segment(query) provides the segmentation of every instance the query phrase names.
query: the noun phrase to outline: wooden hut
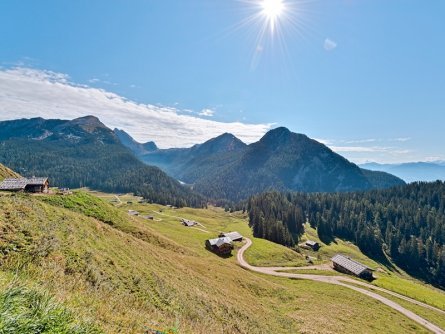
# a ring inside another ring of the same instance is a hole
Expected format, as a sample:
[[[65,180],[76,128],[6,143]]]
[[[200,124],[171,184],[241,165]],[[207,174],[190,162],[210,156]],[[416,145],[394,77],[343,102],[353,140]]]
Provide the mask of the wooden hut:
[[[185,226],[187,227],[191,227],[199,224],[195,221],[193,221],[185,219],[181,219],[181,223]]]
[[[7,191],[22,191],[34,193],[49,193],[49,183],[48,178],[44,177],[33,177],[31,178],[8,178],[4,180],[0,183],[0,190]]]
[[[233,248],[232,241],[230,238],[226,237],[221,237],[223,238],[210,239],[206,240],[205,244],[207,249],[208,249],[220,255],[226,255],[230,254]]]
[[[28,178],[27,180],[27,184],[25,188],[25,191],[29,192],[38,193],[48,193],[49,189],[49,183],[48,178],[44,177],[34,177],[32,178]]]
[[[231,232],[225,233],[223,232],[219,234],[219,237],[227,237],[231,239],[233,241],[242,241],[243,237],[239,232],[233,231],[235,232]]]
[[[356,276],[364,279],[371,280],[373,279],[372,269],[356,261],[355,261],[348,257],[343,255],[337,254],[332,259],[334,269],[340,272],[347,274]]]
[[[305,243],[305,245],[315,251],[318,251],[320,247],[320,244],[318,242],[310,240],[307,240]]]

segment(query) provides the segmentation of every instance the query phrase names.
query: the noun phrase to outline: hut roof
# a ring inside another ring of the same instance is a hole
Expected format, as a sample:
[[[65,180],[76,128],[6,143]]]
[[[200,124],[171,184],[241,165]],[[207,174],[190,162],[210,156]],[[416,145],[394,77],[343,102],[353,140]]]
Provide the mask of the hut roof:
[[[318,242],[310,240],[308,240],[304,243],[306,243],[306,245],[310,246],[314,246],[319,244]]]
[[[187,220],[183,219],[182,221],[183,225],[187,226],[188,227],[194,226],[197,225],[197,222],[189,220]]]
[[[232,244],[232,240],[230,238],[226,237],[220,237],[222,238],[209,239],[208,241],[211,246],[215,246],[219,247],[224,244]]]
[[[49,178],[45,177],[33,177],[31,178],[8,178],[4,180],[0,184],[0,190],[21,190],[26,188],[26,186],[32,186],[45,185]]]
[[[332,262],[337,264],[358,276],[360,276],[364,271],[371,270],[370,268],[366,266],[343,255],[337,254],[332,258]]]
[[[28,183],[28,180],[25,178],[6,178],[8,179],[4,179],[3,182],[0,183],[0,190],[20,190],[25,188]]]
[[[235,232],[221,233],[220,236],[223,237],[227,237],[231,239],[231,240],[235,240],[242,239],[243,237],[239,232],[233,231]]]
[[[27,179],[27,185],[45,185],[48,180],[48,178],[46,177],[32,177]]]

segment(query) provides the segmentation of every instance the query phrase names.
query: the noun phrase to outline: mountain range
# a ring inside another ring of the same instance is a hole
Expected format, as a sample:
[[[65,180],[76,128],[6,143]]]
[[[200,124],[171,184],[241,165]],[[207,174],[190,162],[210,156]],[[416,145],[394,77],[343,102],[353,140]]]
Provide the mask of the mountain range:
[[[122,143],[132,150],[145,163],[159,167],[171,176],[193,186],[193,189],[207,197],[235,201],[243,200],[253,194],[272,189],[308,192],[341,192],[382,188],[405,184],[404,181],[388,173],[365,170],[350,162],[324,145],[302,134],[293,133],[286,128],[280,127],[267,132],[258,142],[247,145],[233,135],[225,133],[204,143],[188,148],[160,149],[142,152],[139,148],[145,146],[136,142],[127,134],[120,136],[126,139]]]
[[[435,161],[433,162],[415,162],[396,164],[389,164],[369,163],[361,164],[360,167],[375,171],[381,171],[385,172],[390,173],[399,177],[407,182],[424,181],[429,182],[439,180],[445,180],[445,163],[442,161]]]
[[[293,133],[284,127],[279,127],[268,132],[257,142],[247,145],[233,135],[226,133],[190,148],[159,149],[154,142],[139,143],[124,131],[117,129],[111,130],[92,115],[71,120],[46,120],[42,118],[24,119],[0,122],[0,162],[26,176],[39,175],[49,176],[53,185],[76,188],[85,186],[109,192],[134,192],[152,201],[179,206],[201,206],[205,203],[204,199],[236,201],[243,200],[254,194],[269,190],[313,192],[341,192],[382,188],[405,184],[402,180],[390,174],[362,169],[334,152],[324,145],[302,134]]]
[[[26,176],[40,175],[49,177],[52,185],[75,188],[86,187],[111,192],[131,192],[142,196],[151,201],[179,206],[201,206],[205,204],[203,198],[164,173],[160,168],[146,165],[136,158],[132,151],[123,145],[116,134],[92,115],[72,120],[46,120],[42,118],[24,119],[0,122],[0,162]]]

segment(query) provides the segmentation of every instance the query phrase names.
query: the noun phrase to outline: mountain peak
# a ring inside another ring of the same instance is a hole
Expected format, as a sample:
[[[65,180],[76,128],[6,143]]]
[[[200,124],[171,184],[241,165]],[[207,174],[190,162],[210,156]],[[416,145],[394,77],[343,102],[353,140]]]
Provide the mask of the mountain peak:
[[[261,138],[259,142],[266,145],[270,146],[271,145],[275,147],[277,147],[277,145],[284,144],[288,143],[291,139],[296,137],[298,136],[302,136],[306,137],[306,136],[294,133],[285,127],[279,127],[269,131]]]
[[[85,131],[90,132],[97,128],[108,128],[95,116],[90,115],[86,116],[74,119],[68,123],[72,125],[77,125],[83,128]]]
[[[209,153],[224,152],[235,151],[243,148],[247,145],[231,133],[224,133],[209,140],[202,144],[198,146],[199,150],[205,150]]]
[[[127,147],[137,155],[139,155],[158,150],[158,148],[154,142],[152,141],[147,142],[143,144],[140,143],[133,139],[128,133],[123,130],[115,128],[113,131],[123,145]]]
[[[278,127],[269,131],[270,133],[287,134],[291,133],[291,132],[288,128],[281,126],[282,127]]]

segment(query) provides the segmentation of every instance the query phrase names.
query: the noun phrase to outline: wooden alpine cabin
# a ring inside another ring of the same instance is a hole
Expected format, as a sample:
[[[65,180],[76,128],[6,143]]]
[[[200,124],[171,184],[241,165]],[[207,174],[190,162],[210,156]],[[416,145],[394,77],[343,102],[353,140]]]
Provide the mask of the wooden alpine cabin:
[[[0,183],[0,190],[5,191],[14,191],[18,192],[21,191],[33,193],[49,193],[49,182],[47,177],[33,177],[31,178],[8,178],[4,180]]]
[[[373,280],[373,270],[366,266],[343,255],[337,254],[332,259],[333,266],[335,270],[347,274],[352,275],[368,280]]]
[[[192,227],[194,226],[199,224],[195,221],[193,221],[185,219],[181,219],[182,226],[183,225],[187,227]]]
[[[233,241],[242,241],[243,237],[239,232],[234,231],[234,232],[225,233],[223,232],[219,234],[219,237],[227,237],[231,239]]]
[[[205,244],[207,249],[208,249],[214,252],[219,255],[226,255],[231,254],[231,252],[233,248],[232,240],[230,238],[226,237],[223,237],[219,238],[206,240]]]
[[[306,246],[310,248],[314,251],[318,251],[320,247],[320,244],[318,242],[310,240],[307,240],[305,243]]]

